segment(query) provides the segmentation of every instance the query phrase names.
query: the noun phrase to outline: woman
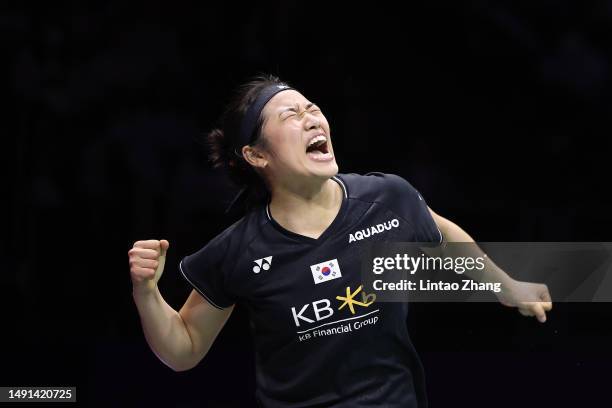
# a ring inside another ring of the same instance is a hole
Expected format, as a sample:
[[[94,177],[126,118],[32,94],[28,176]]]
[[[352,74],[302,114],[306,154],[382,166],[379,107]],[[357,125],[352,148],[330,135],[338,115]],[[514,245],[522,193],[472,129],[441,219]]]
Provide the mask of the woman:
[[[191,369],[203,358],[239,301],[246,307],[251,318],[256,352],[257,402],[263,407],[421,407],[427,404],[422,368],[406,329],[407,303],[377,303],[374,296],[364,292],[360,281],[359,252],[365,243],[374,241],[457,242],[473,241],[462,229],[429,209],[418,192],[400,176],[382,173],[356,174],[338,174],[329,125],[321,110],[297,91],[275,77],[261,77],[243,86],[223,117],[222,128],[213,130],[209,136],[214,164],[227,167],[233,179],[244,186],[236,205],[246,200],[248,210],[245,216],[217,236],[198,252],[184,258],[179,265],[182,274],[194,289],[178,313],[165,302],[157,288],[169,243],[165,240],[137,241],[129,252],[134,297],[147,341],[154,352],[166,364],[177,371]],[[546,286],[513,281],[491,263],[488,268],[489,278],[504,281],[507,289],[499,296],[504,305],[518,306],[521,314],[535,316],[543,322],[551,305]],[[534,303],[517,302],[517,291],[528,292]],[[384,225],[377,235],[356,234],[378,224]]]

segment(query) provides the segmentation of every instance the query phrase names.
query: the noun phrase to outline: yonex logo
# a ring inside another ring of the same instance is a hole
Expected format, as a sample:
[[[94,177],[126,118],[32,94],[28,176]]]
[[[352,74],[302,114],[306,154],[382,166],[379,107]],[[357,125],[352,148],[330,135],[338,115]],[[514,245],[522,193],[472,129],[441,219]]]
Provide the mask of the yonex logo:
[[[272,260],[273,256],[269,256],[264,258],[258,259],[254,261],[256,265],[254,265],[253,270],[254,273],[258,273],[262,270],[261,269],[265,270],[269,270],[271,265]]]
[[[283,89],[288,88],[288,86],[282,85],[277,85],[278,90],[279,89]]]

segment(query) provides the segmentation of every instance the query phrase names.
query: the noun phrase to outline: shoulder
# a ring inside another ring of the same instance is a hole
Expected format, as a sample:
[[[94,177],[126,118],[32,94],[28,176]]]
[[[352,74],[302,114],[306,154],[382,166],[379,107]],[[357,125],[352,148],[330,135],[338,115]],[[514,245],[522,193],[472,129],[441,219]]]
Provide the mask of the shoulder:
[[[257,218],[253,212],[250,212],[229,226],[210,240],[202,247],[195,252],[185,256],[184,260],[187,264],[206,260],[207,263],[213,260],[219,261],[225,258],[230,258],[236,253],[246,244],[254,238],[255,224]]]
[[[351,197],[371,202],[380,201],[396,198],[400,196],[404,197],[408,196],[414,198],[423,200],[419,193],[407,180],[400,176],[395,174],[379,172],[369,172],[362,175],[354,173],[338,174],[338,178],[346,183],[350,198]]]
[[[414,240],[418,242],[442,242],[442,235],[432,217],[426,202],[418,191],[405,179],[399,175],[379,172],[371,172],[363,175],[353,173],[347,174],[338,174],[339,178],[346,183],[351,198],[368,202],[390,211],[411,224],[415,234]]]
[[[240,259],[245,246],[255,239],[254,227],[258,218],[252,211],[242,218],[235,222],[213,238],[204,246],[195,252],[182,258],[179,264],[179,269],[186,280],[204,297],[214,306],[220,308],[225,308],[236,302],[237,296],[231,283],[232,272]]]

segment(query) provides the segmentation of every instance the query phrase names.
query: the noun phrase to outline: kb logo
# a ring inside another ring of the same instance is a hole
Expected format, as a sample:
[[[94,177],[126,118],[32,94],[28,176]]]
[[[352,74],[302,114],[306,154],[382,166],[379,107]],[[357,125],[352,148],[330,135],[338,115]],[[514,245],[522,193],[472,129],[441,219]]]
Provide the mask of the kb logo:
[[[370,306],[376,299],[376,294],[365,295],[367,294],[361,290],[363,285],[360,285],[355,291],[351,293],[350,287],[346,287],[346,296],[336,296],[336,300],[344,301],[338,309],[339,310],[348,305],[349,308],[352,314],[355,314],[354,304],[355,305],[366,307]],[[361,291],[361,301],[355,300],[356,295]]]
[[[296,327],[300,327],[300,322],[313,323],[332,317],[335,313],[332,307],[330,300],[326,299],[322,299],[303,305],[299,311],[294,307],[291,308],[292,314]],[[376,294],[366,294],[362,289],[363,285],[361,285],[352,292],[350,287],[346,287],[346,296],[335,296],[341,303],[337,310],[341,310],[347,306],[353,316],[356,313],[355,306],[367,308],[376,301]],[[313,315],[308,314],[310,306],[312,306]],[[361,293],[361,298],[356,296]]]
[[[261,271],[261,269],[265,270],[269,270],[271,265],[272,257],[273,256],[269,256],[264,258],[258,259],[254,261],[256,265],[254,265],[253,270],[253,272],[257,274]]]

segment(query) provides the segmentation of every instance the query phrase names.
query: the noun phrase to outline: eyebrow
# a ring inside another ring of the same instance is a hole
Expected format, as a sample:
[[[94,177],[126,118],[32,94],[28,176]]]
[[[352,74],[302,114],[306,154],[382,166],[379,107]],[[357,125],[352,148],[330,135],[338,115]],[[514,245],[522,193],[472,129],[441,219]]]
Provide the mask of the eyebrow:
[[[294,106],[287,108],[284,109],[280,111],[278,116],[280,117],[283,113],[290,111],[296,112],[297,114],[298,109],[296,109],[296,107],[299,108],[299,104],[297,102]],[[309,102],[307,105],[306,103],[305,110],[311,109],[310,108],[315,105],[313,102]]]

